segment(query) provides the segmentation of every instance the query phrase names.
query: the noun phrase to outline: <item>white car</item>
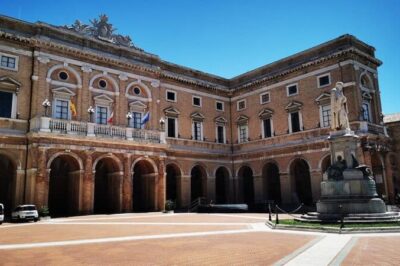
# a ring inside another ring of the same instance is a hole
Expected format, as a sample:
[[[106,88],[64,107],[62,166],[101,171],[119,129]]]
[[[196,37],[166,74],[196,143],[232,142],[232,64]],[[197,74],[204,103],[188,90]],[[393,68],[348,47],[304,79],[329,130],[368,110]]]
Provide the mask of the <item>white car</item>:
[[[14,220],[32,220],[36,222],[39,218],[38,212],[35,205],[18,205],[13,211],[11,215],[11,219]]]
[[[3,223],[4,219],[4,205],[0,203],[0,225]]]

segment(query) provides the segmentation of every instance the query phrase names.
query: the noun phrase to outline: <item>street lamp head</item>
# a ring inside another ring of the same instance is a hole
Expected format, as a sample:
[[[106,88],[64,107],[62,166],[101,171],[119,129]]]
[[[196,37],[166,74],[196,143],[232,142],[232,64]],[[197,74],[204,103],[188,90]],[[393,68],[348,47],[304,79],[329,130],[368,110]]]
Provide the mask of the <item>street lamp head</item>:
[[[51,106],[51,103],[50,102],[47,98],[42,102],[42,106],[46,108]]]
[[[93,114],[95,111],[93,107],[91,106],[90,106],[87,111],[89,114]]]
[[[159,121],[159,122],[162,127],[165,123],[165,120],[162,116]]]
[[[129,111],[126,115],[127,120],[128,119],[131,119],[132,117],[132,113],[130,112]]]

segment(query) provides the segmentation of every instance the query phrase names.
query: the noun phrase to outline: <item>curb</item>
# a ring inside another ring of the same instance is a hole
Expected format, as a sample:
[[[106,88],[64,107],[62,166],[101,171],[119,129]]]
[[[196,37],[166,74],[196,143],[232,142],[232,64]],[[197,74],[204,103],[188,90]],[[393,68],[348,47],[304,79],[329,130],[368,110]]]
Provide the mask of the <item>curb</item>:
[[[367,233],[396,233],[400,232],[400,226],[398,227],[366,227],[361,229],[359,228],[341,228],[343,229],[332,227],[325,227],[321,226],[320,228],[314,228],[306,226],[301,226],[295,225],[297,226],[289,225],[283,225],[279,224],[277,225],[267,220],[266,224],[269,228],[273,229],[295,231],[319,232],[326,233],[346,234]]]

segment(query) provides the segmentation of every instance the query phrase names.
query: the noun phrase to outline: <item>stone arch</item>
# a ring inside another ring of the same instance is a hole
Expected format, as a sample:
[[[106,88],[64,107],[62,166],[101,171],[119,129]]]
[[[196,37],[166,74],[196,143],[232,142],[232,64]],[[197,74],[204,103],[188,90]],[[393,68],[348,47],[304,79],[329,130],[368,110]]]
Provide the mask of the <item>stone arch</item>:
[[[136,159],[135,159],[131,166],[131,172],[134,173],[134,168],[137,163],[144,160],[148,162],[149,162],[152,167],[155,174],[158,174],[158,168],[155,162],[151,159],[147,157],[140,157]]]
[[[247,204],[251,210],[251,208],[255,201],[254,180],[254,172],[252,168],[247,164],[243,164],[240,168],[239,166],[237,173],[239,185],[238,193],[239,197],[239,201]]]
[[[48,189],[48,201],[47,199],[50,214],[54,217],[58,217],[74,215],[78,214],[80,210],[81,187],[82,175],[83,171],[81,162],[79,156],[73,153],[63,152],[57,152],[48,161],[49,176]]]
[[[282,199],[281,198],[281,191],[280,174],[279,167],[276,161],[272,160],[269,160],[264,163],[262,170],[263,188],[264,200],[272,200],[276,203],[280,203]]]
[[[220,166],[215,169],[215,199],[217,204],[225,204],[229,202],[230,182],[231,173],[230,172],[228,168],[224,166]]]
[[[129,89],[130,89],[135,86],[140,87],[138,88],[144,89],[144,90],[146,93],[148,101],[150,101],[152,100],[152,96],[151,91],[147,85],[142,82],[134,81],[130,83],[126,86],[125,95],[128,95]],[[142,98],[141,96],[140,98]]]
[[[190,173],[191,179],[191,201],[193,201],[200,197],[206,197],[207,195],[207,180],[208,176],[206,168],[201,164],[200,163],[196,163],[191,169]]]
[[[321,172],[323,176],[331,164],[331,156],[328,152],[328,154],[323,155],[318,164],[318,168],[322,171]]]
[[[94,212],[99,214],[104,213],[117,213],[121,211],[122,207],[122,185],[123,167],[121,162],[119,158],[113,154],[104,154],[96,159],[93,164],[94,182],[94,195],[93,208]]]
[[[51,79],[51,76],[53,72],[59,69],[65,69],[71,72],[75,77],[78,83],[77,85],[79,89],[80,88],[82,87],[82,80],[80,74],[73,68],[67,65],[62,64],[58,64],[51,67],[48,71],[47,75],[47,79]]]
[[[132,201],[133,211],[138,212],[149,211],[153,211],[157,210],[157,205],[158,185],[158,175],[157,168],[153,160],[145,157],[140,157],[133,162],[132,167]]]
[[[181,181],[182,175],[182,171],[180,167],[177,163],[173,162],[171,162],[166,164],[166,185],[165,190],[166,188],[165,196],[166,194],[166,200],[170,200],[174,201],[177,205],[179,208],[182,204]]]
[[[289,165],[289,170],[291,181],[292,203],[303,203],[310,206],[313,202],[312,190],[311,181],[311,169],[309,164],[304,158],[298,157],[293,159]]]
[[[15,166],[17,170],[21,170],[22,168],[22,163],[18,156],[18,155],[13,152],[9,151],[0,150],[0,156],[3,155],[12,160],[15,165]]]
[[[14,207],[15,203],[16,183],[17,167],[15,160],[10,155],[0,152],[0,170],[1,168],[0,175],[0,202],[4,204],[5,211],[5,215],[8,216],[10,215],[13,207]]]
[[[216,176],[216,173],[219,168],[223,167],[227,170],[230,177],[232,177],[232,172],[230,168],[225,166],[226,165],[217,165],[214,169],[213,176]]]
[[[67,155],[73,157],[77,162],[79,166],[79,170],[83,170],[83,163],[81,158],[76,153],[70,152],[60,151],[62,152],[57,152],[52,155],[48,160],[47,165],[47,169],[50,169],[51,164],[55,158],[56,158],[62,155]]]
[[[105,158],[111,158],[115,164],[115,167],[117,167],[119,172],[123,170],[123,166],[121,161],[116,155],[112,154],[104,154],[95,159],[94,163],[93,161],[93,166],[92,168],[93,174],[96,170],[96,166],[99,161]]]
[[[372,152],[371,155],[371,168],[376,183],[376,187],[378,195],[383,198],[388,196],[388,195],[385,172],[385,167],[383,159],[381,154],[377,152]]]
[[[115,91],[115,93],[119,93],[119,87],[117,81],[111,76],[107,74],[101,73],[95,75],[90,79],[89,84],[89,88],[93,88],[93,82],[97,79],[103,77],[111,82]]]
[[[287,166],[287,171],[289,174],[291,167],[292,163],[296,160],[299,159],[304,160],[306,163],[309,169],[311,170],[312,168],[310,164],[307,159],[303,156],[296,156],[292,158],[289,162]]]

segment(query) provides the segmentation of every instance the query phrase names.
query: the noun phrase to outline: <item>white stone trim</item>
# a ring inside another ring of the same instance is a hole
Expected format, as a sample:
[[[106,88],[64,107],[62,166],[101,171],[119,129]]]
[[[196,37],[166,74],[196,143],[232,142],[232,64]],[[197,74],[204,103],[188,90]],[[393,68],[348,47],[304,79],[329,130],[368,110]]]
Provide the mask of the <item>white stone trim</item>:
[[[288,113],[288,122],[289,130],[289,134],[296,133],[297,133],[298,132],[293,132],[292,130],[291,115],[293,113],[298,112],[299,116],[299,121],[300,131],[297,131],[299,132],[303,131],[303,123],[301,110],[300,109],[295,111],[289,112]]]
[[[136,96],[129,94],[128,93],[129,89],[134,86],[136,86],[140,88],[141,89],[145,90],[148,97],[147,96],[148,101],[151,101],[152,97],[152,94],[150,89],[143,83],[139,80],[140,81],[134,81],[128,84],[125,90],[125,96],[133,96],[139,98],[146,98],[144,97]]]
[[[90,91],[102,94],[106,94],[112,96],[119,96],[119,92],[113,92],[101,89],[93,88],[94,87],[89,87],[89,89]],[[143,100],[145,99],[141,98],[139,99]]]
[[[15,66],[14,68],[6,67],[1,65],[1,61],[0,64],[0,68],[3,69],[4,69],[17,72],[19,67],[19,56],[14,55],[1,52],[0,53],[0,60],[2,56],[11,57],[9,58],[14,58],[15,60]]]
[[[166,137],[173,138],[178,138],[179,133],[177,132],[179,132],[178,127],[178,119],[177,117],[167,116],[166,117],[166,125],[165,129]],[[173,137],[168,136],[168,127],[169,119],[174,119],[175,125],[175,136]]]
[[[93,87],[93,82],[98,78],[104,77],[106,80],[111,82],[114,88],[115,92],[115,93],[119,93],[120,90],[119,89],[118,83],[116,81],[113,77],[107,74],[103,73],[98,73],[100,74],[97,74],[90,79],[89,86],[90,89],[97,89]]]
[[[76,77],[78,84],[73,84],[79,88],[83,87],[82,86],[82,80],[80,74],[73,68],[67,65],[63,64],[60,64],[52,66],[49,70],[48,70],[46,78],[46,81],[51,82],[49,83],[57,85],[68,86],[64,84],[67,84],[72,85],[72,84],[64,82],[62,82],[50,79],[53,72],[59,69],[65,69],[71,72]],[[58,83],[63,83],[61,84],[56,84]]]
[[[129,100],[133,100],[145,102],[152,102],[152,99],[139,97],[140,96],[126,95],[124,96]],[[118,95],[117,93],[116,95]]]
[[[270,103],[271,101],[271,95],[269,91],[267,92],[262,93],[259,95],[260,99],[260,104],[263,105],[263,104]],[[267,94],[269,95],[268,97],[268,101],[264,102],[262,101],[262,97]]]
[[[226,126],[220,123],[216,123],[215,128],[216,143],[222,144],[226,144]],[[223,127],[223,141],[222,143],[218,142],[218,129],[219,125],[221,127]]]
[[[293,84],[288,84],[286,87],[287,96],[290,97],[294,96],[299,94],[299,87],[298,83],[291,83]],[[296,86],[296,93],[292,94],[289,94],[289,87],[294,87],[292,86]]]
[[[237,111],[242,111],[246,109],[247,109],[247,99],[241,99],[240,101],[239,99],[236,103]],[[239,107],[239,103],[242,103],[240,102],[244,102],[244,106],[245,104],[244,108],[240,109]]]
[[[65,57],[44,52],[40,52],[36,51],[33,56],[39,56],[43,55],[48,57],[54,60],[59,61],[64,63],[65,62],[69,64],[75,65],[83,67],[84,66],[92,69],[93,70],[97,70],[101,72],[106,72],[110,74],[120,75],[121,74],[126,74],[127,77],[134,79],[138,79],[146,81],[153,82],[154,81],[159,82],[159,80],[143,76],[130,73],[113,69],[112,68],[104,67],[92,64],[78,60],[67,58]]]
[[[261,118],[260,121],[261,119],[260,123],[261,127],[261,133],[262,139],[265,139],[266,138],[264,130],[264,120],[266,120]],[[274,137],[274,132],[273,121],[272,116],[268,118],[265,118],[270,120],[271,132],[271,136],[267,138],[271,138]]]
[[[225,106],[224,108],[225,105],[223,101],[220,101],[216,100],[215,102],[215,106],[216,110],[220,112],[224,112],[225,110]],[[217,103],[221,103],[222,105],[222,109],[221,110],[217,109]]]
[[[169,102],[177,102],[177,92],[172,90],[168,90],[168,88],[165,92],[165,100]],[[174,98],[176,99],[172,100],[168,99],[168,94],[169,92],[174,94],[175,96]]]
[[[186,93],[199,95],[202,96],[219,100],[224,101],[229,101],[230,99],[231,98],[220,96],[214,95],[207,93],[186,88],[178,86],[165,83],[161,83],[161,86],[167,89],[169,89],[186,92]]]
[[[25,50],[3,45],[0,44],[0,50],[2,50],[4,51],[13,53],[21,55],[32,57],[32,52],[30,51]]]
[[[317,88],[323,88],[331,85],[332,81],[331,78],[331,74],[329,73],[331,72],[320,75],[317,76]],[[327,76],[328,76],[329,80],[329,83],[324,85],[320,85],[320,78],[324,77]]]
[[[192,95],[192,106],[200,108],[202,107],[202,97],[196,95]],[[200,102],[200,105],[195,105],[194,102],[194,98],[198,98]]]
[[[203,128],[203,122],[198,120],[192,120],[192,139],[195,141],[204,141]],[[195,121],[196,123],[200,123],[200,139],[195,139],[194,129],[195,129],[194,125]]]

